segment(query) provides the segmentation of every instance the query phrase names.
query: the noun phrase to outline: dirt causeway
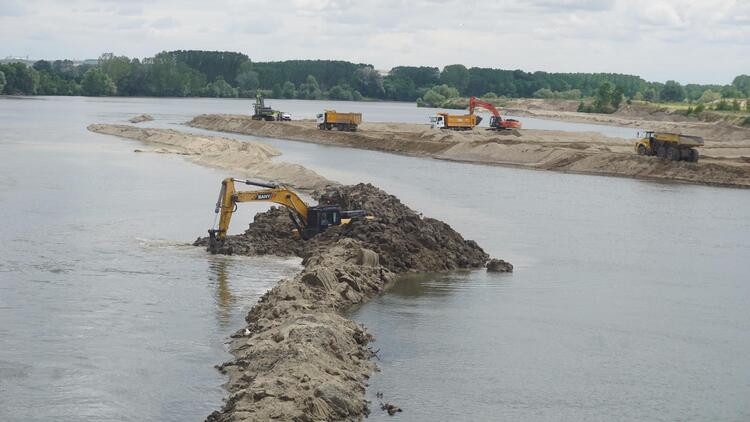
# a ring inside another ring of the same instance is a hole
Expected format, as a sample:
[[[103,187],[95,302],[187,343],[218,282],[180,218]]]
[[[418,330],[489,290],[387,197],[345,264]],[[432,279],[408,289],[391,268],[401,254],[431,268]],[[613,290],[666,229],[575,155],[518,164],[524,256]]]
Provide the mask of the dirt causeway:
[[[129,125],[93,124],[87,127],[89,131],[141,141],[147,148],[135,150],[138,152],[145,152],[175,154],[188,156],[197,164],[225,169],[231,172],[234,177],[257,177],[298,188],[308,190],[320,189],[328,185],[335,183],[300,165],[283,162],[271,161],[281,153],[269,145],[258,142],[246,142],[223,137],[194,135],[169,129],[155,129],[141,128]]]
[[[397,198],[369,184],[360,184],[355,186],[338,186],[314,193],[321,204],[338,204],[344,209],[364,209],[374,215],[375,221],[354,221],[347,225],[333,226],[307,242],[291,235],[293,226],[285,209],[275,208],[257,215],[244,234],[228,237],[220,253],[255,255],[261,254],[294,255],[302,257],[304,270],[292,279],[284,280],[263,296],[246,317],[247,327],[234,334],[230,349],[235,358],[219,367],[230,378],[227,385],[230,395],[224,407],[209,416],[207,421],[264,421],[268,420],[303,421],[339,420],[357,421],[369,414],[370,408],[364,398],[367,381],[376,366],[370,359],[374,353],[368,344],[373,339],[363,327],[343,316],[347,311],[383,291],[402,272],[427,272],[482,268],[490,258],[474,241],[464,239],[446,224],[437,220],[421,216],[401,203]],[[207,238],[199,238],[195,245],[207,245]]]
[[[471,131],[459,132],[431,129],[428,125],[393,123],[363,123],[355,133],[319,130],[313,121],[274,122],[253,121],[248,115],[198,115],[186,125],[205,129],[381,151],[474,163],[516,166],[547,170],[628,177],[667,180],[736,187],[750,187],[750,131],[735,127],[725,128],[726,123],[690,123],[702,127],[701,132],[690,127],[684,132],[701,134],[710,133],[715,137],[706,136],[706,145],[699,149],[702,159],[697,163],[663,161],[655,157],[638,156],[633,151],[634,140],[608,137],[595,132],[573,132],[523,129],[516,132],[496,132],[478,128]],[[672,132],[686,123],[666,122]]]

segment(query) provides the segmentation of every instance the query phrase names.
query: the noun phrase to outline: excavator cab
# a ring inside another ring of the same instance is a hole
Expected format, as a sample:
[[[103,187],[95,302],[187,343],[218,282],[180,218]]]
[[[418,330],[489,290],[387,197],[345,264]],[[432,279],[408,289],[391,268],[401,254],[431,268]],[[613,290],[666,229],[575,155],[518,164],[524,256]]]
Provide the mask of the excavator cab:
[[[307,213],[307,225],[301,230],[300,234],[303,239],[308,239],[316,234],[325,231],[328,227],[342,224],[341,217],[341,211],[340,207],[333,205],[329,206],[319,206],[309,207]]]

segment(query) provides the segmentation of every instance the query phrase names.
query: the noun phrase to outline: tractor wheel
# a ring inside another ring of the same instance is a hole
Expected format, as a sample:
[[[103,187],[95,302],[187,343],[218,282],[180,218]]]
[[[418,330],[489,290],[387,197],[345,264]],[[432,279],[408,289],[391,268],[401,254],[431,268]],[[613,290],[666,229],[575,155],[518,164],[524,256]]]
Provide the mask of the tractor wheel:
[[[637,149],[638,156],[639,155],[646,155],[646,147],[642,144],[640,144]]]
[[[681,157],[680,149],[672,146],[667,147],[667,157],[672,161],[679,161]]]
[[[663,146],[659,146],[657,149],[657,156],[662,159],[666,159],[667,157],[667,151],[665,147]]]

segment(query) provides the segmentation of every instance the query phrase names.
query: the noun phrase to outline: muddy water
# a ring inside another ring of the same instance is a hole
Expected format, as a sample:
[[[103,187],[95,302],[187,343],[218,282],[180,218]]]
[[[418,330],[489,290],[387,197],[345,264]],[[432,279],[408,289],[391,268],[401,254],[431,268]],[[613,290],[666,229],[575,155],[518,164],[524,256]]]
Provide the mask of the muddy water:
[[[372,380],[370,398],[378,391],[405,409],[403,420],[605,420],[748,420],[750,388],[750,289],[747,284],[750,267],[750,199],[746,191],[462,164],[267,139],[285,154],[283,160],[299,162],[342,182],[374,182],[426,214],[443,219],[496,256],[511,260],[518,270],[512,275],[492,276],[479,272],[412,279],[354,314],[377,335],[381,370]],[[201,112],[243,113],[250,104],[240,100],[54,99],[0,99],[0,259],[0,420],[199,420],[221,403],[223,378],[211,367],[227,358],[222,341],[240,325],[246,308],[281,276],[296,271],[297,261],[209,257],[199,250],[184,246],[212,223],[212,204],[223,172],[200,168],[177,157],[132,153],[140,144],[86,132],[90,122],[121,122],[145,111],[158,119],[145,125],[171,127]],[[255,209],[246,206],[235,222],[249,219]],[[382,120],[393,120],[385,107]],[[370,419],[386,418],[377,410]],[[312,103],[306,114],[323,104]]]

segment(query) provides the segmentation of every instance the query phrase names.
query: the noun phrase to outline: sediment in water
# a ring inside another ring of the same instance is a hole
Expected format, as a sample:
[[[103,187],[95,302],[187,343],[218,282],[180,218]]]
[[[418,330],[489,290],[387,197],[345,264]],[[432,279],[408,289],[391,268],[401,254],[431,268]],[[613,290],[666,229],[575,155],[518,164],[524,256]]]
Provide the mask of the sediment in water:
[[[364,397],[366,383],[375,366],[370,360],[372,352],[368,345],[372,338],[363,327],[345,317],[344,313],[381,292],[403,272],[430,272],[484,267],[489,257],[474,241],[464,239],[445,223],[421,216],[401,203],[398,199],[371,185],[329,187],[314,194],[322,204],[338,204],[344,209],[364,209],[376,216],[374,221],[354,221],[347,225],[331,227],[307,242],[291,236],[292,225],[285,210],[274,208],[258,215],[245,233],[228,237],[222,253],[295,255],[303,257],[303,271],[292,279],[284,280],[264,295],[246,317],[247,327],[236,333],[230,347],[235,359],[219,367],[230,378],[227,385],[230,395],[224,407],[209,416],[208,421],[268,420],[272,419],[304,421],[329,420],[360,420],[370,412]],[[199,238],[195,245],[207,245],[207,238]]]

